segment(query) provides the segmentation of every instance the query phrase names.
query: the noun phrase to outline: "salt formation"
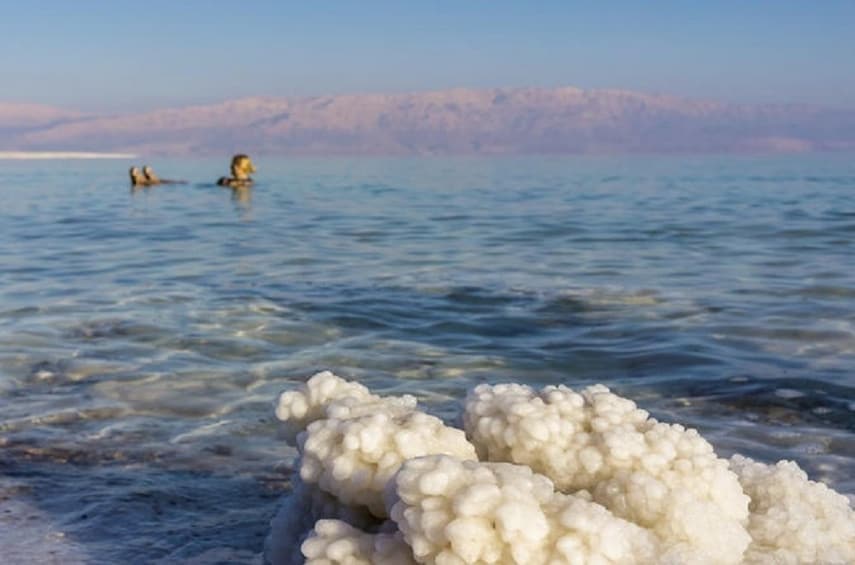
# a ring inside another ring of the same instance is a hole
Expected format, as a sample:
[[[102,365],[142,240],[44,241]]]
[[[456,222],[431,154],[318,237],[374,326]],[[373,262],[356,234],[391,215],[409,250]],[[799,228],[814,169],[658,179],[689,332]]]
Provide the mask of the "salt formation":
[[[855,514],[846,497],[830,489],[826,485],[809,480],[806,474],[793,461],[781,461],[774,465],[763,464],[736,454],[731,460],[731,468],[736,472],[745,491],[751,498],[749,528],[752,540],[745,557],[746,563],[776,565],[804,563],[815,563],[843,565],[855,562]]]
[[[508,564],[569,563],[631,564],[652,562],[656,553],[656,540],[650,533],[634,524],[615,517],[605,508],[582,497],[556,493],[550,480],[527,467],[505,463],[482,463],[435,455],[407,461],[396,476],[391,514],[420,563],[504,563]]]
[[[299,391],[282,393],[276,414],[287,422],[293,418],[298,425],[310,422],[305,431],[298,436],[298,446],[301,456],[299,475],[303,482],[316,485],[323,491],[333,495],[346,505],[363,505],[377,517],[385,518],[387,514],[383,501],[383,492],[386,484],[405,460],[428,454],[448,454],[464,459],[475,459],[475,451],[461,430],[448,427],[440,419],[417,411],[415,398],[411,396],[383,398],[372,394],[364,387],[350,383],[328,372],[314,375]]]
[[[855,563],[855,514],[845,497],[811,480],[792,462],[768,466],[737,456],[728,461],[716,457],[712,447],[695,430],[657,422],[633,403],[598,385],[576,392],[562,386],[535,391],[523,385],[478,386],[467,398],[463,420],[472,445],[459,431],[417,410],[414,397],[380,398],[361,386],[326,372],[315,375],[298,390],[282,394],[276,414],[298,430],[300,461],[295,489],[274,520],[265,557],[275,565],[301,561],[297,547],[311,565],[421,563],[452,565],[501,563],[534,565],[550,563],[668,565],[712,564],[777,565]]]
[[[296,477],[292,482],[292,491],[284,500],[271,522],[271,531],[274,535],[269,536],[265,543],[265,555],[269,562],[278,565],[296,565],[304,562],[298,550],[306,534],[316,525],[316,521],[327,519],[336,519],[353,527],[369,530],[377,529],[380,522],[365,509],[345,505],[335,498],[312,485],[307,485]]]
[[[336,399],[349,398],[358,401],[370,398],[377,398],[363,385],[340,378],[329,371],[318,372],[313,376],[297,390],[284,392],[280,395],[276,410],[277,418],[295,428],[303,429],[310,423],[324,416],[327,406]],[[408,397],[411,401],[414,407],[416,400],[412,397]]]
[[[351,565],[402,565],[415,564],[409,546],[404,542],[400,533],[382,533],[372,534],[361,531],[340,520],[319,520],[306,540],[300,548],[306,558],[305,565],[329,565],[336,563]]]
[[[660,538],[665,561],[705,564],[738,564],[751,539],[744,526],[748,516],[748,499],[726,461],[716,456],[711,445],[694,430],[658,422],[633,402],[615,395],[602,385],[589,386],[578,394],[565,386],[547,387],[538,393],[525,385],[508,384],[495,386],[479,385],[467,396],[463,418],[466,431],[478,450],[481,459],[511,462],[528,466],[552,479],[561,492],[589,489],[595,501],[608,508],[618,516],[650,529]]]

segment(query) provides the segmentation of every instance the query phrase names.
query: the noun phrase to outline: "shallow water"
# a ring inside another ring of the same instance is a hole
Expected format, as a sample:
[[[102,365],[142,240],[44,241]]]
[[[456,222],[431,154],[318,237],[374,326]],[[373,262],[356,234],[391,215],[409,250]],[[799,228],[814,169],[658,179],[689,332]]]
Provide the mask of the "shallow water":
[[[778,157],[434,159],[257,159],[259,185],[239,193],[204,183],[129,191],[123,161],[0,162],[0,544],[17,560],[49,562],[256,562],[279,496],[284,492],[294,451],[284,444],[271,410],[277,393],[323,368],[362,381],[377,393],[415,393],[428,410],[453,421],[467,388],[487,380],[578,386],[601,381],[662,419],[697,426],[724,456],[737,451],[764,460],[795,459],[812,475],[847,493],[855,489],[855,159],[827,156]],[[224,172],[221,161],[162,161],[155,163],[162,177],[212,180]]]

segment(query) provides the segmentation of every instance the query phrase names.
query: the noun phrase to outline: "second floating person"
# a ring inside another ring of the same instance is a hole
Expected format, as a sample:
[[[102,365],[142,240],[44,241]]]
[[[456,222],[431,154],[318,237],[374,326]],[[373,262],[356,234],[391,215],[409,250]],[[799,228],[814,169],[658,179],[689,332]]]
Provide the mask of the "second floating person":
[[[221,186],[226,186],[234,188],[248,187],[253,184],[253,179],[248,175],[257,171],[248,156],[244,154],[237,154],[232,159],[230,169],[231,177],[221,177],[216,183]]]

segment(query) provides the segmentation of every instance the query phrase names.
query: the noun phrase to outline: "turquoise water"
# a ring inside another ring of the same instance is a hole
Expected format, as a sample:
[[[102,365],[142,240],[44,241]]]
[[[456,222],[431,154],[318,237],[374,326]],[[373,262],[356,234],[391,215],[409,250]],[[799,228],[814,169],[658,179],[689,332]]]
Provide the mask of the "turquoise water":
[[[225,174],[226,160],[161,160],[153,163],[162,177],[189,179],[192,184],[129,190],[126,161],[0,161],[0,510],[0,523],[25,552],[51,552],[66,562],[256,562],[294,453],[280,437],[271,409],[278,393],[323,368],[363,382],[379,393],[415,393],[429,410],[453,421],[466,390],[481,381],[516,381],[536,385],[605,383],[664,420],[697,426],[724,456],[737,451],[768,461],[789,457],[842,492],[855,493],[855,159],[851,156],[773,157],[442,159],[256,159],[258,186],[239,193],[204,183]]]

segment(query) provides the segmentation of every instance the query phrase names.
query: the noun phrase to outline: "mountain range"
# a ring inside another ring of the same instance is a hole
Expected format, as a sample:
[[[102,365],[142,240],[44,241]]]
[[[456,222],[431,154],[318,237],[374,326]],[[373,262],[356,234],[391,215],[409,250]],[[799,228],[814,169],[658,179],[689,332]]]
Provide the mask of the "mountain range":
[[[112,115],[97,115],[32,104],[0,103],[0,151],[103,151],[158,155],[216,155],[244,152],[255,154],[334,155],[517,154],[664,153],[707,152],[789,152],[855,149],[855,110],[825,108],[806,105],[728,103],[618,90],[584,90],[572,87],[536,88],[457,89],[403,94],[353,94],[296,98],[250,97],[218,103]]]

